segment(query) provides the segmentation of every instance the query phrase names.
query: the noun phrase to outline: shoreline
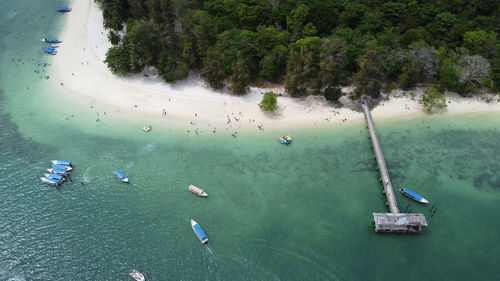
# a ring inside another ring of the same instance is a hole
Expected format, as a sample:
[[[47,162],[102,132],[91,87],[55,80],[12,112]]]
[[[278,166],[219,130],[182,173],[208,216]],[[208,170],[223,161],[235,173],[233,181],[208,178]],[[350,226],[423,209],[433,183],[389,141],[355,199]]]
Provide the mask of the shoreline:
[[[352,121],[361,121],[364,117],[361,111],[355,111],[348,108],[333,108],[322,96],[309,96],[301,99],[278,96],[279,110],[274,114],[262,113],[258,105],[264,92],[271,91],[280,94],[284,93],[283,87],[267,88],[250,87],[249,93],[243,96],[236,96],[209,89],[200,77],[192,75],[187,79],[172,85],[166,83],[159,77],[136,74],[125,77],[113,75],[103,61],[107,50],[111,45],[108,41],[106,31],[103,26],[102,14],[96,3],[90,0],[70,1],[72,12],[66,14],[64,26],[60,36],[62,42],[53,61],[53,83],[73,94],[76,99],[84,97],[104,107],[116,108],[125,113],[131,113],[164,118],[167,124],[176,124],[186,128],[192,127],[192,122],[211,124],[233,129],[255,128],[259,126],[272,127],[309,127],[317,125],[333,124],[337,125]],[[375,120],[401,118],[405,116],[418,116],[426,114],[417,98],[411,98],[405,93],[416,92],[418,96],[423,90],[418,89],[408,92],[394,91],[388,100],[383,100],[371,111]],[[465,98],[453,94],[446,96],[448,103],[447,111],[437,114],[445,115],[486,112],[500,112],[500,106],[497,95],[494,103],[486,103],[477,98]]]

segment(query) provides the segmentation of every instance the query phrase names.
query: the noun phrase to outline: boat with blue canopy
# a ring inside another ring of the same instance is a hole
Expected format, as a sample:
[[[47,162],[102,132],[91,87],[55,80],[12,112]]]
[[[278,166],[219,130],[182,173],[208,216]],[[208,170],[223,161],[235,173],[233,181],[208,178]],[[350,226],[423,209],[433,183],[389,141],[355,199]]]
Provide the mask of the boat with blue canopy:
[[[50,46],[45,48],[44,47],[44,52],[48,54],[55,55],[57,54],[57,52],[54,47]]]
[[[203,244],[208,242],[208,240],[207,236],[204,232],[201,227],[197,222],[192,219],[191,220],[191,225],[194,232],[198,238]]]
[[[72,166],[71,161],[65,160],[51,160],[51,163],[58,165]]]
[[[279,138],[281,144],[285,144],[287,145],[291,144],[292,140],[293,139],[289,136],[284,136]]]
[[[62,181],[55,180],[50,178],[44,177],[39,178],[45,183],[50,184],[48,185],[58,186],[61,182]]]
[[[129,181],[127,177],[120,171],[118,170],[114,170],[113,173],[117,178],[123,182],[127,182]]]
[[[54,174],[62,175],[64,176],[68,174],[69,173],[65,170],[59,169],[50,168],[46,170],[49,171],[47,172]]]
[[[62,41],[56,38],[43,38],[42,41],[48,43],[61,43]]]
[[[72,167],[69,166],[56,164],[53,164],[52,163],[51,168],[60,170],[64,170],[68,171],[72,170]]]
[[[51,173],[49,174],[45,173],[44,176],[48,178],[50,178],[56,180],[62,180],[65,178],[61,175]]]
[[[423,197],[423,196],[407,188],[401,188],[400,191],[401,193],[410,198],[418,202],[424,203],[426,204],[430,202],[424,198]]]
[[[57,12],[70,12],[72,9],[66,6],[60,6],[57,8]]]

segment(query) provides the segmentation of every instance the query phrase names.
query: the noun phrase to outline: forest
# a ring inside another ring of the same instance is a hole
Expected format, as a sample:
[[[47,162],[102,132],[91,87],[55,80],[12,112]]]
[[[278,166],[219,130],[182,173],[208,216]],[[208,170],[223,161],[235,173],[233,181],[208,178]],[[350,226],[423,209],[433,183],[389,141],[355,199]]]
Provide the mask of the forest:
[[[248,91],[249,85],[263,85],[267,83],[282,83],[290,96],[323,95],[331,101],[340,97],[338,86],[351,85],[356,87],[352,98],[367,94],[377,98],[382,91],[391,92],[394,88],[409,89],[419,86],[431,86],[442,91],[453,91],[465,96],[486,92],[500,92],[500,0],[408,0],[394,1],[372,0],[128,0],[94,0],[101,4],[108,37],[113,46],[107,53],[105,62],[113,73],[123,75],[140,72],[152,66],[165,81],[171,83],[186,78],[191,71],[199,72],[211,87],[218,89],[228,86],[234,94],[242,95]]]

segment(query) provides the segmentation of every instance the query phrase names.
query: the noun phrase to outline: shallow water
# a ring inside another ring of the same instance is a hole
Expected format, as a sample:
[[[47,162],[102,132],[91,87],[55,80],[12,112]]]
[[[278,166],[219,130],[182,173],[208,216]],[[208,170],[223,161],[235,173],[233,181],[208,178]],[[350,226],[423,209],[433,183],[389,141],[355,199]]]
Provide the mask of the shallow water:
[[[493,280],[500,274],[497,264],[500,251],[496,238],[500,232],[499,126],[498,115],[470,115],[447,117],[425,116],[401,121],[391,120],[376,124],[394,186],[407,186],[416,190],[439,207],[433,218],[428,208],[397,194],[400,209],[410,208],[427,216],[429,226],[422,235],[380,235],[373,232],[372,213],[387,211],[367,133],[363,123],[286,131],[295,138],[291,146],[280,145],[275,138],[283,131],[241,131],[235,139],[227,132],[193,134],[152,120],[153,129],[148,135],[139,129],[149,117],[128,115],[84,99],[78,100],[33,71],[51,59],[41,52],[43,45],[38,41],[50,30],[59,31],[63,18],[53,11],[59,2],[50,0],[38,3],[24,0],[6,4],[0,17],[1,46],[0,81],[0,253],[0,275],[2,280],[131,280],[127,273],[134,267],[146,275],[147,280]],[[40,178],[52,159],[71,159],[75,164],[71,182],[66,182],[57,190],[41,183]],[[190,217],[199,222],[209,237],[209,245],[201,245],[190,228]],[[199,198],[186,190],[188,184],[198,185],[209,193],[209,198]],[[121,184],[111,173],[113,169],[120,169],[130,178],[130,184]]]

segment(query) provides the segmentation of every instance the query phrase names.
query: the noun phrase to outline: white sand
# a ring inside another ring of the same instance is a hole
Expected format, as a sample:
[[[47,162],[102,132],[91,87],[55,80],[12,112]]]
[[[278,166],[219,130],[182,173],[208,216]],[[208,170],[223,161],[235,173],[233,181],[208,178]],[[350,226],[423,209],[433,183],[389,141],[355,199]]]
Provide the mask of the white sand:
[[[161,116],[164,108],[167,113],[166,120],[186,124],[195,117],[201,122],[216,124],[226,124],[230,116],[232,124],[236,122],[241,125],[254,127],[264,123],[266,127],[289,126],[305,126],[337,123],[363,119],[362,113],[345,108],[335,109],[321,97],[309,97],[302,99],[294,99],[286,97],[278,97],[279,110],[276,114],[263,114],[258,107],[263,92],[271,90],[277,93],[285,93],[282,87],[268,89],[251,88],[250,93],[241,97],[210,90],[199,77],[192,76],[187,80],[171,85],[154,76],[146,77],[142,74],[123,77],[113,75],[107,68],[103,61],[107,50],[111,45],[107,39],[107,32],[103,27],[102,13],[96,3],[91,0],[71,1],[72,12],[65,15],[66,23],[60,38],[63,42],[60,46],[53,62],[55,82],[69,90],[76,96],[84,96],[96,103],[126,111]],[[373,110],[374,118],[391,118],[424,113],[422,105],[418,103],[418,98],[412,99],[407,95],[403,94],[382,103]],[[476,98],[467,99],[452,95],[445,114],[500,111],[500,103],[487,104]]]

